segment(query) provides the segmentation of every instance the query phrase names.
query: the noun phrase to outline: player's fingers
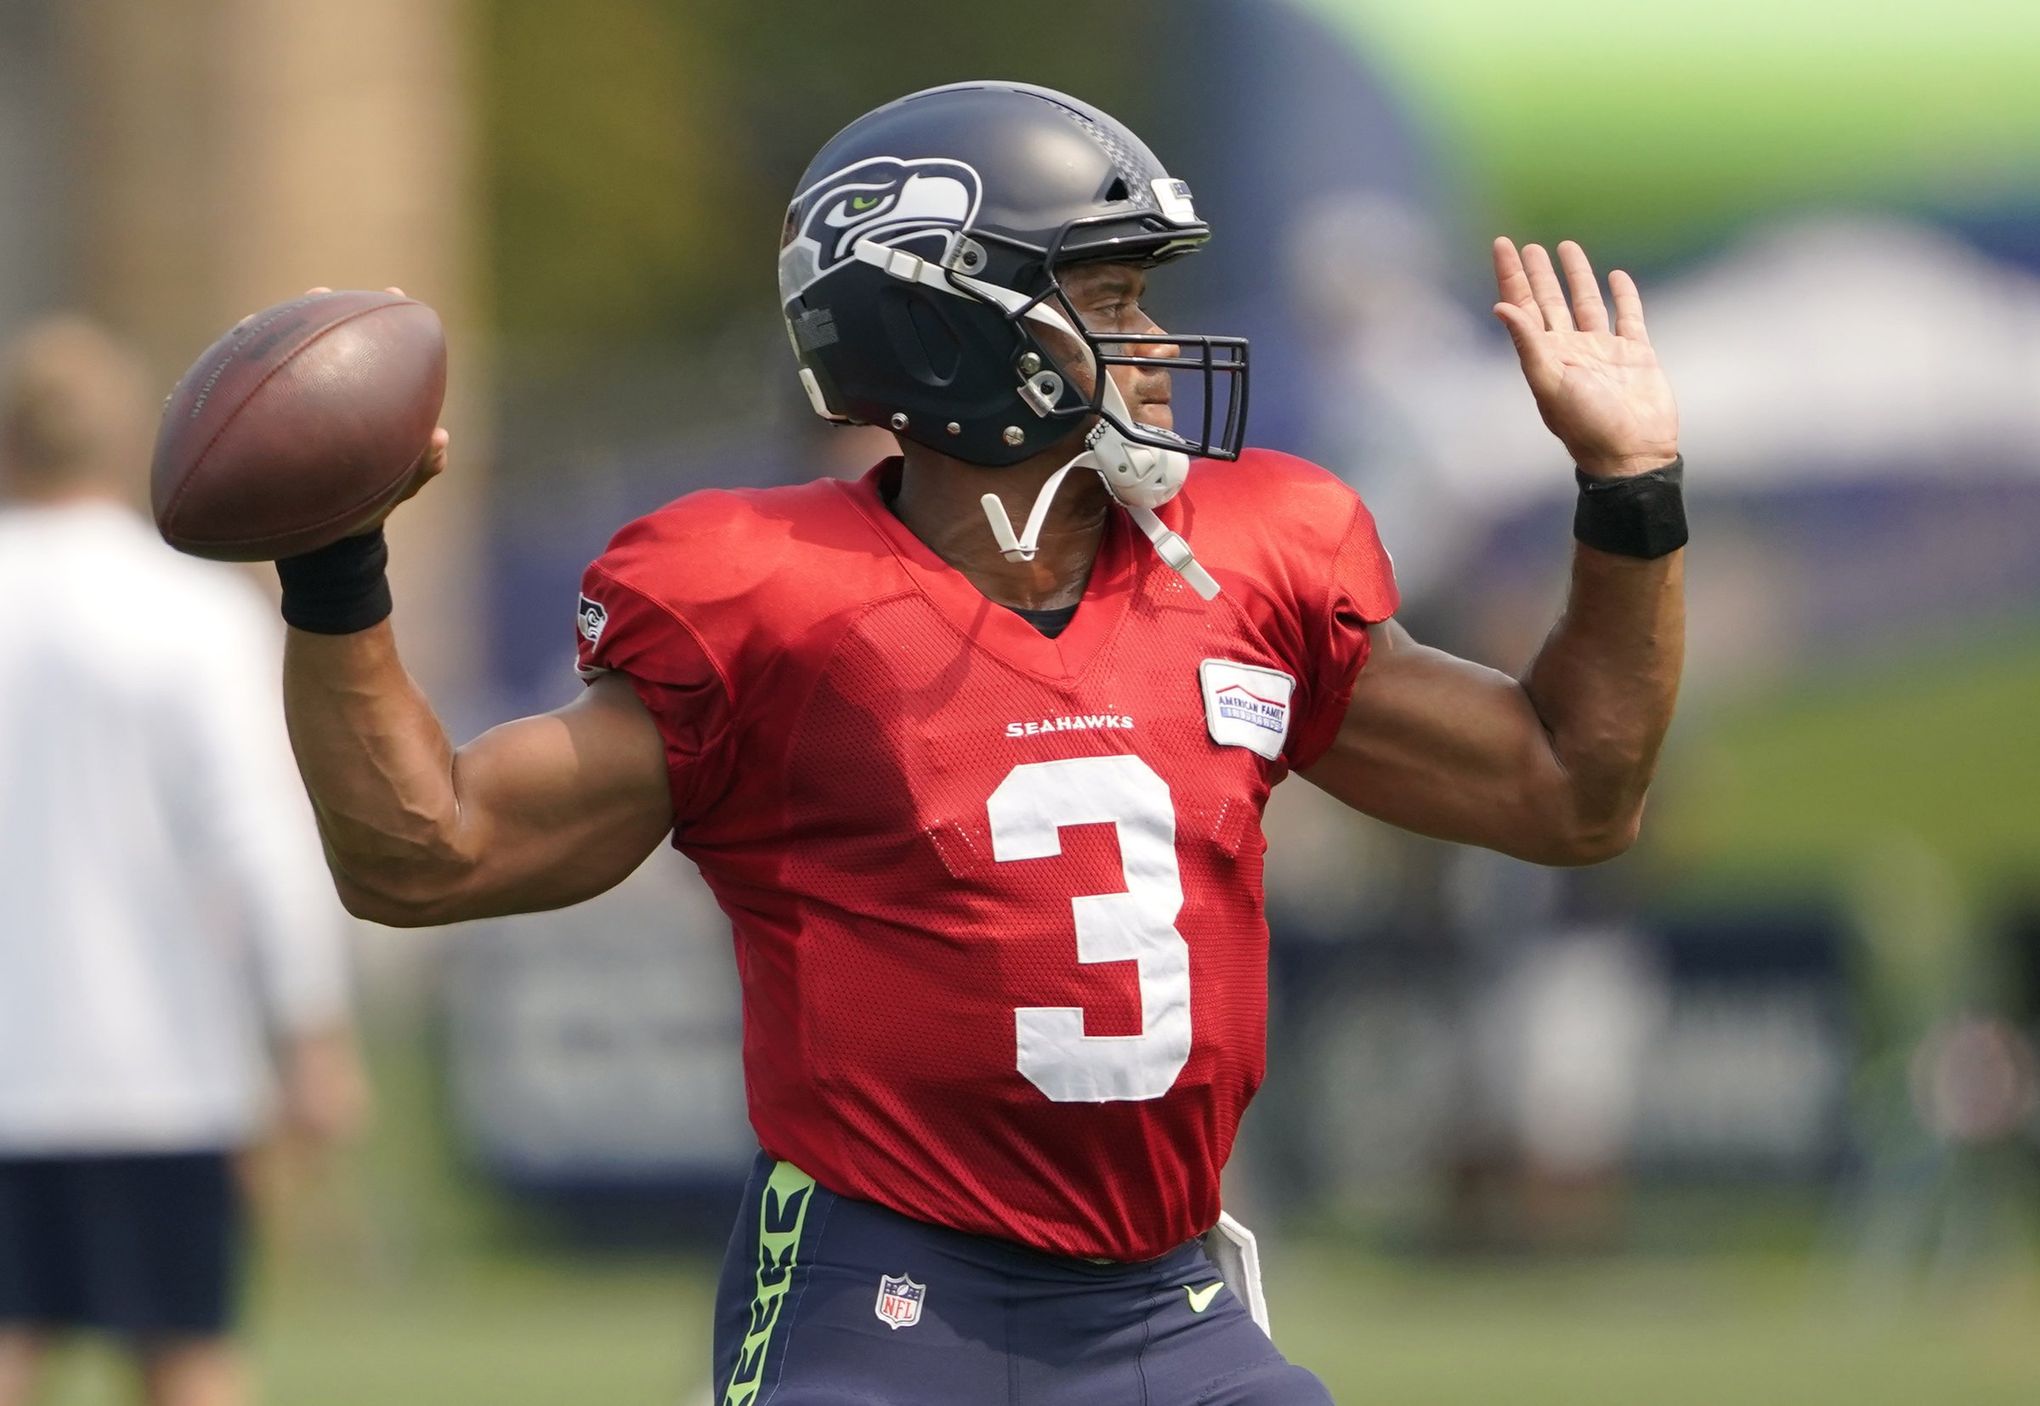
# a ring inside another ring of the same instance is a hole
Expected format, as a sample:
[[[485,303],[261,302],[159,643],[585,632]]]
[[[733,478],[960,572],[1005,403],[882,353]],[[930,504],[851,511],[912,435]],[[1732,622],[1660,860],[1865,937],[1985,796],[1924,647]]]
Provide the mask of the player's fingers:
[[[1615,330],[1618,336],[1634,339],[1648,344],[1649,340],[1639,290],[1627,272],[1618,269],[1611,272],[1609,282],[1615,313]]]
[[[413,468],[413,485],[411,491],[415,492],[418,485],[444,472],[447,464],[450,437],[444,427],[436,428]]]
[[[1542,394],[1561,372],[1551,354],[1548,335],[1540,313],[1535,308],[1527,309],[1505,302],[1497,302],[1492,310],[1510,334],[1524,376],[1534,392]]]
[[[1535,303],[1519,252],[1513,241],[1505,237],[1498,237],[1493,241],[1492,250],[1498,296],[1505,301],[1527,309],[1534,309]]]
[[[1494,304],[1493,311],[1508,332],[1519,356],[1526,367],[1538,356],[1537,339],[1544,331],[1542,317],[1533,309],[1526,309],[1510,302],[1501,301]]]
[[[386,292],[399,297],[407,296],[401,287],[393,286],[386,286],[384,290]]]
[[[1523,248],[1523,262],[1533,296],[1547,328],[1554,331],[1573,331],[1573,323],[1556,270],[1548,252],[1540,245],[1532,243]]]
[[[331,293],[333,291],[330,287],[321,285],[309,288],[303,296],[317,296]]]
[[[1571,302],[1572,313],[1578,329],[1584,332],[1602,332],[1608,330],[1608,316],[1592,266],[1583,249],[1576,241],[1566,240],[1559,243],[1558,252]]]
[[[428,482],[446,472],[450,435],[443,426],[434,430],[428,444],[414,467],[411,478],[405,489],[392,505],[392,509],[416,496]]]

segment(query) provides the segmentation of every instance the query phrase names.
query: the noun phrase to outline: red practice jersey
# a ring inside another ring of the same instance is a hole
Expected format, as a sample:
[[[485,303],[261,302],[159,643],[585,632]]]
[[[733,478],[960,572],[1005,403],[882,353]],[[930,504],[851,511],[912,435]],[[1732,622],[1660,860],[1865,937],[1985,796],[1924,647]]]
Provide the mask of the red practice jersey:
[[[1220,1211],[1220,1173],[1264,1068],[1267,934],[1263,910],[1261,814],[1272,785],[1329,746],[1368,651],[1365,628],[1396,609],[1392,570],[1361,500],[1328,472],[1280,454],[1251,450],[1235,464],[1198,463],[1162,517],[1186,536],[1223,591],[1206,604],[1160,561],[1123,512],[1112,511],[1082,604],[1055,640],[981,595],[889,512],[897,459],[856,481],[692,494],[624,528],[586,574],[579,617],[583,673],[625,673],[663,729],[679,848],[696,862],[735,927],[749,1114],[763,1148],[835,1190],[926,1221],[1070,1255],[1132,1260],[1156,1256],[1211,1227]]]

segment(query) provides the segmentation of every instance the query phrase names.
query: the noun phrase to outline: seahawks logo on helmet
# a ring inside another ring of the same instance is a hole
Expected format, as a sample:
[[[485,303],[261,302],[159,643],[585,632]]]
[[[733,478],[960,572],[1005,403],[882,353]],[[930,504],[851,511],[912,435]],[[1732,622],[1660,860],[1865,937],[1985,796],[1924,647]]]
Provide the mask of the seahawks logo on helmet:
[[[858,242],[868,239],[889,246],[902,246],[924,236],[939,236],[938,253],[951,234],[970,228],[978,210],[982,187],[977,171],[965,163],[945,158],[905,159],[880,156],[855,163],[818,182],[796,197],[788,211],[787,234],[780,257],[781,302],[788,303],[851,256]]]

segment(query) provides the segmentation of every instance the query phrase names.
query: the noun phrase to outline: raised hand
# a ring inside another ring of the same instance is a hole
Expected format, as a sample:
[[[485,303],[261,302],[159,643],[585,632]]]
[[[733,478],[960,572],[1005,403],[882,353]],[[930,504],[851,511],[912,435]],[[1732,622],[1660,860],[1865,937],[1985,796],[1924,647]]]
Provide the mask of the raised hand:
[[[1508,238],[1496,238],[1493,253],[1499,300],[1492,309],[1508,329],[1542,418],[1582,471],[1599,478],[1628,476],[1664,466],[1678,454],[1678,413],[1672,390],[1649,341],[1637,286],[1624,271],[1613,271],[1608,282],[1615,313],[1612,328],[1596,277],[1582,247],[1569,240],[1557,246],[1571,301],[1545,248],[1532,243],[1519,250]]]

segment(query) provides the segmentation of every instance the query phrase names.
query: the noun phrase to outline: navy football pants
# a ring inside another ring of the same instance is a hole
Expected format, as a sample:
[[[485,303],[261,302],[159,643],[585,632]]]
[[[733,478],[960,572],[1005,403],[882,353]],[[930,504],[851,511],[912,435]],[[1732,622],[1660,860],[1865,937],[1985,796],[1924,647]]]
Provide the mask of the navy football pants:
[[[794,1166],[759,1157],[720,1278],[715,1325],[716,1401],[722,1406],[1326,1406],[1331,1397],[1313,1375],[1284,1361],[1195,1243],[1137,1265],[1095,1265],[933,1226],[824,1190]]]

